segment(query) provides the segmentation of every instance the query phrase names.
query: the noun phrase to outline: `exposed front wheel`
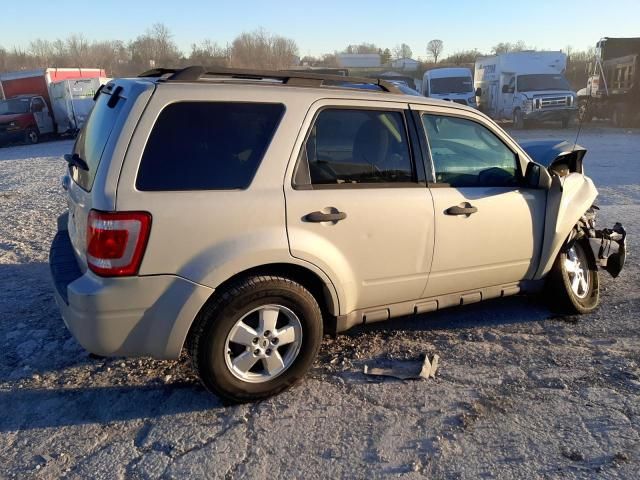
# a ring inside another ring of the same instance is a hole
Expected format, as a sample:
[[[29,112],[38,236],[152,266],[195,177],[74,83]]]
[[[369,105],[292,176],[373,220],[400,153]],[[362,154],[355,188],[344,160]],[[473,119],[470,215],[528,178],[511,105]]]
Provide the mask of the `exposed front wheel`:
[[[39,141],[39,134],[37,129],[33,128],[29,128],[25,133],[25,143],[28,144],[37,144]]]
[[[216,297],[200,314],[191,336],[189,349],[193,363],[204,385],[211,391],[230,401],[241,402],[258,400],[278,393],[297,382],[306,373],[313,363],[322,339],[322,315],[317,302],[310,292],[298,283],[286,278],[271,276],[253,276],[230,287]]]
[[[591,312],[597,308],[599,301],[599,276],[594,257],[587,240],[575,241],[571,246],[564,248],[559,254],[548,277],[547,288],[547,294],[550,301],[551,307],[564,313],[576,313],[583,314]]]

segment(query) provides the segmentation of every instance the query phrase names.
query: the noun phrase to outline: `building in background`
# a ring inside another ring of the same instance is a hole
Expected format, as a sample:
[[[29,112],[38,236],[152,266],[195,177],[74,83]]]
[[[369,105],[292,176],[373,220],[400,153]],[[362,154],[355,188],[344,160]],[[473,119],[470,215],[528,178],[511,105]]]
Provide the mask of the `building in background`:
[[[337,57],[338,66],[345,68],[379,68],[381,65],[381,56],[378,54],[338,54]]]
[[[409,58],[399,58],[401,59],[396,59],[391,62],[391,67],[395,69],[410,72],[417,71],[419,67],[419,61]]]

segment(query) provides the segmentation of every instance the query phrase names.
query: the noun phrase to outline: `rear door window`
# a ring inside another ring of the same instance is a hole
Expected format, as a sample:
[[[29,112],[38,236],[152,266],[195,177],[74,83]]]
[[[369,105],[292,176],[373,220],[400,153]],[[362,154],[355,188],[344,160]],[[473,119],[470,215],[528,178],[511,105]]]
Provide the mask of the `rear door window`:
[[[358,185],[399,183],[416,183],[415,176],[402,112],[355,109],[326,109],[319,113],[301,152],[294,178],[294,183],[296,187],[325,185],[323,186],[344,187]]]
[[[248,188],[276,130],[284,111],[283,104],[222,102],[180,102],[169,105],[162,110],[151,133],[143,154],[136,182],[136,188],[141,191],[227,190]]]
[[[71,175],[75,182],[85,190],[90,191],[92,187],[105,147],[125,103],[126,99],[121,97],[114,106],[108,105],[112,95],[103,91],[98,97],[89,117],[80,132],[76,140],[73,152],[88,164],[89,169],[85,171],[74,167],[71,170]],[[113,90],[117,91],[118,87]]]

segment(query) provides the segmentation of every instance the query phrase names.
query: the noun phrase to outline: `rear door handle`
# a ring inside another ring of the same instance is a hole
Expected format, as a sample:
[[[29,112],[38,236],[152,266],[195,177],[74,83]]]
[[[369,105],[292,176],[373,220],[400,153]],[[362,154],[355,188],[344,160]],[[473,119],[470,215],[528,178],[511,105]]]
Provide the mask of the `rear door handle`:
[[[305,215],[304,220],[308,222],[312,222],[316,223],[333,221],[335,222],[343,220],[348,216],[345,212],[340,212],[338,211],[334,213],[324,213],[320,211],[316,211]]]
[[[478,211],[477,207],[472,206],[470,203],[466,202],[460,205],[450,207],[445,210],[445,214],[450,215],[470,215]]]

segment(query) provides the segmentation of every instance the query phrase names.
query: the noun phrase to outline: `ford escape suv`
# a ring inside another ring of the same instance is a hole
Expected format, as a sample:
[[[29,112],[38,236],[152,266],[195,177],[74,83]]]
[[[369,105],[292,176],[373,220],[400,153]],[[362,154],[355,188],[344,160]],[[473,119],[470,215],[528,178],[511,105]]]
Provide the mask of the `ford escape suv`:
[[[175,360],[185,346],[205,387],[232,401],[250,401],[278,393],[301,378],[313,363],[324,331],[340,332],[352,326],[530,291],[545,282],[554,306],[581,314],[596,309],[599,297],[598,267],[618,276],[625,260],[625,231],[618,223],[611,229],[596,229],[594,201],[598,192],[583,171],[584,149],[567,144],[536,142],[520,146],[480,111],[455,104],[402,94],[393,84],[378,80],[326,76],[292,72],[266,72],[190,67],[180,70],[151,70],[137,78],[113,80],[96,94],[96,105],[67,159],[68,214],[63,215],[49,255],[56,299],[67,327],[84,348],[99,355],[143,355]]]

